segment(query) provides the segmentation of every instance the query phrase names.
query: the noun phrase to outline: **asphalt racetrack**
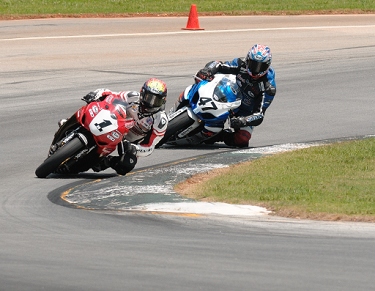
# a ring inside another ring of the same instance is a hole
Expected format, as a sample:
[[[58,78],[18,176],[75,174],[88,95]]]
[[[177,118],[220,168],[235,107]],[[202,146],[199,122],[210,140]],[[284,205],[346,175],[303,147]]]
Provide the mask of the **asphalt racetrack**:
[[[74,187],[91,184],[99,179],[109,185],[120,178],[108,170],[103,173],[87,173],[73,177],[35,178],[34,171],[45,157],[59,119],[70,115],[83,104],[80,98],[92,89],[106,87],[115,90],[139,90],[145,80],[154,76],[165,80],[169,89],[167,108],[171,107],[181,91],[192,82],[192,75],[211,59],[228,60],[244,55],[254,43],[264,43],[271,47],[278,88],[277,96],[267,112],[264,123],[253,132],[252,147],[260,147],[375,134],[375,82],[375,15],[283,16],[199,17],[201,31],[183,31],[187,18],[58,19],[0,21],[0,125],[1,129],[0,250],[0,290],[243,290],[372,290],[375,284],[374,269],[374,253],[375,225],[366,223],[321,222],[284,219],[271,216],[187,215],[162,213],[94,210],[66,207],[50,199]],[[177,149],[158,148],[150,157],[140,160],[135,170],[147,172],[168,163],[199,156],[225,152],[229,149],[221,146],[215,148]],[[130,176],[121,178],[121,183],[125,185]]]

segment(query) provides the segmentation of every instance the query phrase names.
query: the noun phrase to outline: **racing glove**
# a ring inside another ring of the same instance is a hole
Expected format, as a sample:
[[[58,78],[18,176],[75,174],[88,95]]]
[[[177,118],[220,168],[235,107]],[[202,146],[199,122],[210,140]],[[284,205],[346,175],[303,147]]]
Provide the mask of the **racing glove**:
[[[130,153],[134,155],[136,155],[138,150],[138,147],[130,142],[125,140],[123,143],[124,143],[125,153]]]
[[[214,76],[219,70],[222,63],[218,61],[213,61],[208,63],[207,63],[204,68],[200,70],[196,73],[196,77],[195,79],[196,83],[197,83],[202,80],[206,80],[209,81],[213,80]]]
[[[234,130],[241,129],[239,128],[243,127],[247,126],[247,123],[245,117],[235,117],[230,119],[230,125]]]
[[[118,149],[119,155],[123,155],[124,154],[129,153],[133,155],[136,155],[138,150],[138,147],[134,144],[133,144],[127,140],[123,140],[119,145],[118,143]]]
[[[207,68],[203,68],[196,73],[195,78],[195,82],[198,83],[203,80],[211,81],[213,78],[213,76],[211,72]]]
[[[209,62],[205,67],[209,70],[208,71],[212,76],[216,74],[219,71],[222,64],[222,62],[218,61],[211,61],[213,62]]]
[[[86,102],[88,104],[95,100],[96,97],[96,93],[94,92],[89,92],[89,93],[82,97],[82,100]]]
[[[97,89],[97,90],[89,92],[89,93],[84,96],[83,96],[81,100],[85,101],[88,104],[101,98],[102,97],[104,97],[110,94],[110,90],[106,89]]]

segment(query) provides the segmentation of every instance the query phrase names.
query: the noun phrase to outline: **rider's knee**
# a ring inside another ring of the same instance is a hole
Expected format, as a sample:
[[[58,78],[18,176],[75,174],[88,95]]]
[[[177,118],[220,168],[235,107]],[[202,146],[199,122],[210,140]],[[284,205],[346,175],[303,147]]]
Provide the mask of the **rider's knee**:
[[[137,162],[137,156],[131,153],[127,153],[119,157],[115,157],[111,159],[110,166],[120,175],[125,175],[129,172],[133,170]]]
[[[251,138],[251,132],[247,131],[249,130],[243,130],[241,129],[235,132],[227,133],[224,136],[224,143],[229,146],[244,147],[249,147],[249,142]]]

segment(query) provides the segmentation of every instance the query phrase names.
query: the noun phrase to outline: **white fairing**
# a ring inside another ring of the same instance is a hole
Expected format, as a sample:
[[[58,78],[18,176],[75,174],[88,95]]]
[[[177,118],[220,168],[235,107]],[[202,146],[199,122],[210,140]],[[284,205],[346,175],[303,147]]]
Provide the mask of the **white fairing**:
[[[217,96],[214,95],[214,90],[218,83],[225,77],[229,79],[235,83],[236,81],[234,75],[216,74],[214,79],[198,89],[199,95],[199,100],[196,108],[192,111],[196,114],[203,113],[209,113],[217,117],[221,116],[221,115],[226,113],[230,110],[233,110],[237,108],[241,105],[241,99],[233,102],[219,102]],[[185,95],[187,92],[185,90]]]

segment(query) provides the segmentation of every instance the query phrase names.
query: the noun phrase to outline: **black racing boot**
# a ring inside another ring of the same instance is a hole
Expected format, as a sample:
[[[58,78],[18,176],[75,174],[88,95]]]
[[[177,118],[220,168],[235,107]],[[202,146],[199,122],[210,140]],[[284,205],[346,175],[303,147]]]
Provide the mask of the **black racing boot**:
[[[94,172],[98,172],[103,171],[110,167],[111,167],[111,160],[115,157],[109,156],[105,156],[107,157],[103,157],[98,164],[92,167],[92,169]]]
[[[206,144],[212,145],[217,142],[222,142],[224,141],[223,136],[223,131],[220,132],[214,136],[204,141],[205,145]]]

